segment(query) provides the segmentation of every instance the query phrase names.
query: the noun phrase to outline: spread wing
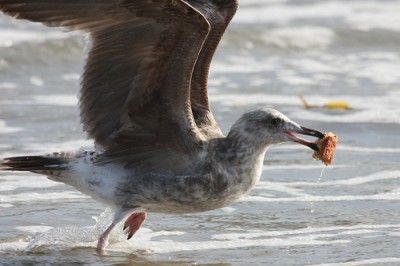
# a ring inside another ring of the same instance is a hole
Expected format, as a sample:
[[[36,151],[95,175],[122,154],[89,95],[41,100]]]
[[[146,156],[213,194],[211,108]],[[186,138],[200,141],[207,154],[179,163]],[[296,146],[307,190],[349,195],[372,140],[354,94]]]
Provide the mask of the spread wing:
[[[136,151],[143,150],[142,154],[148,154],[157,149],[168,149],[188,153],[199,148],[206,136],[199,131],[192,113],[190,97],[191,78],[199,54],[210,30],[210,26],[206,18],[191,5],[182,0],[4,0],[0,0],[0,11],[15,17],[43,23],[50,26],[59,26],[74,30],[82,30],[90,33],[92,40],[92,46],[89,53],[83,77],[80,104],[82,121],[86,132],[110,153],[123,150]],[[194,97],[196,103],[200,97]]]
[[[192,108],[196,122],[200,130],[205,134],[221,134],[213,116],[212,115],[208,101],[208,94],[207,90],[208,76],[211,62],[218,45],[231,20],[235,14],[238,7],[238,0],[210,0],[206,1],[202,0],[186,0],[204,15],[210,24],[211,28],[209,33],[198,58],[192,78],[191,95],[191,100]]]

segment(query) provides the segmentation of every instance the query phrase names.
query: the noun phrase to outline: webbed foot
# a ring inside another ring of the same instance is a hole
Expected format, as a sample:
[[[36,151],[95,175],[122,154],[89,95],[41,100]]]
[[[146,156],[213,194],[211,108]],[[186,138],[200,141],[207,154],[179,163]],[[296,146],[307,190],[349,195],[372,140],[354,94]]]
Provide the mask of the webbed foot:
[[[145,212],[137,212],[139,213],[134,213],[130,215],[127,219],[124,224],[124,231],[127,233],[128,237],[127,239],[129,240],[139,229],[145,220],[147,216],[147,213]]]

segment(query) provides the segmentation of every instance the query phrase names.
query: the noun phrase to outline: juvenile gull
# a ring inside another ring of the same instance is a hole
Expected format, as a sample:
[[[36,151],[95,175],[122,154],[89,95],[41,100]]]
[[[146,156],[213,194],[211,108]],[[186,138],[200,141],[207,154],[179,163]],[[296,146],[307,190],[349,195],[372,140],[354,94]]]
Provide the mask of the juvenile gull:
[[[0,11],[18,18],[90,33],[92,42],[83,76],[80,103],[82,123],[89,136],[95,140],[97,149],[92,151],[6,158],[1,162],[0,170],[27,171],[47,175],[49,179],[67,184],[97,200],[112,206],[115,210],[113,222],[99,238],[97,249],[101,252],[107,245],[110,232],[120,221],[125,220],[124,227],[129,239],[141,226],[149,212],[173,213],[177,214],[208,211],[231,204],[249,191],[259,180],[265,153],[270,145],[287,141],[294,141],[306,145],[315,150],[317,145],[296,137],[295,133],[321,137],[323,133],[302,127],[274,109],[261,109],[246,113],[235,123],[225,138],[211,113],[207,95],[207,81],[210,62],[217,46],[238,5],[237,0],[10,0],[0,0]]]

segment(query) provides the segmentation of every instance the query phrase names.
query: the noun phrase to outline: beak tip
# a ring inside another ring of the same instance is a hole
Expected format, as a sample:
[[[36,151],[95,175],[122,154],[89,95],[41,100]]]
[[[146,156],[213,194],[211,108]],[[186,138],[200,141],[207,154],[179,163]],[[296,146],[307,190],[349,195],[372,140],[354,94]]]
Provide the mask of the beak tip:
[[[317,152],[319,152],[319,149],[317,144],[315,143],[311,143],[311,145],[309,147],[313,150]]]
[[[316,130],[304,127],[301,127],[301,132],[297,132],[301,134],[302,134],[316,137],[320,139],[324,138],[325,135],[321,132]]]
[[[316,130],[307,128],[305,127],[299,126],[299,129],[297,130],[292,132],[288,132],[289,135],[292,140],[296,142],[304,145],[307,146],[313,150],[317,152],[319,152],[319,150],[318,146],[315,142],[311,142],[297,137],[293,134],[294,132],[297,133],[310,136],[315,137],[319,139],[323,139],[325,135],[322,133]]]

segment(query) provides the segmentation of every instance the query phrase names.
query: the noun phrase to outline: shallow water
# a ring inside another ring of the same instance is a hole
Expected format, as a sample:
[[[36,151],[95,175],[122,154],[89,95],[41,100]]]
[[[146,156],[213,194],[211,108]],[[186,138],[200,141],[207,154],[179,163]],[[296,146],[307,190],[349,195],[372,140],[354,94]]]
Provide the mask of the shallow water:
[[[96,237],[109,221],[110,213],[100,204],[66,186],[51,182],[40,176],[26,173],[0,173],[0,265],[23,264],[112,264],[175,265],[200,264],[223,265],[400,265],[400,136],[400,48],[400,1],[384,1],[242,0],[240,9],[224,39],[213,63],[210,84],[210,98],[217,118],[226,133],[242,112],[264,106],[275,107],[305,126],[335,132],[341,137],[334,165],[325,169],[320,179],[322,164],[311,159],[311,151],[297,145],[283,145],[272,148],[266,157],[261,181],[251,194],[232,206],[202,214],[178,216],[151,214],[145,225],[133,239],[125,241],[121,227],[113,233],[109,250],[103,257],[94,252]],[[86,38],[78,34],[68,34],[36,24],[15,21],[0,14],[0,157],[77,149],[83,145],[91,145],[81,130],[76,103]],[[339,99],[347,101],[354,109],[347,111],[316,109],[303,110],[298,94],[303,94],[311,103],[320,104]]]

